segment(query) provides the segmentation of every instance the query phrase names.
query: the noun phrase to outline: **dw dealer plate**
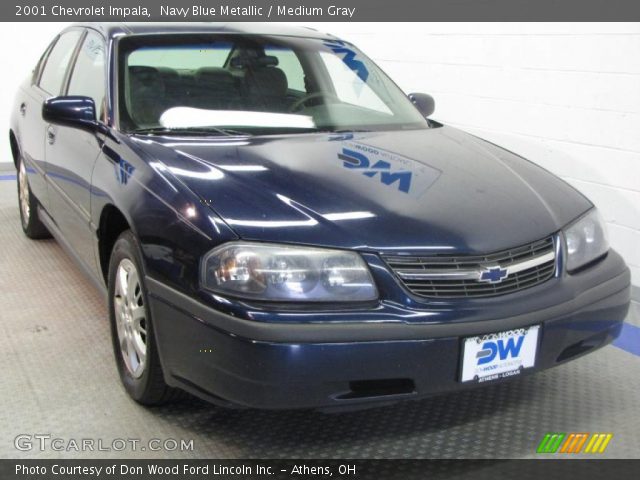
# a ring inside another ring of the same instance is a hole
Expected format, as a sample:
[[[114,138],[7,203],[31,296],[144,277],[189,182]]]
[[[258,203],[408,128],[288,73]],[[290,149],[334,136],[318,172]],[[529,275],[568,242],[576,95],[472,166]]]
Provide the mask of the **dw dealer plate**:
[[[461,382],[477,381],[481,382],[493,380],[519,374],[522,369],[534,367],[535,363],[540,325],[508,331],[466,338],[463,344]]]

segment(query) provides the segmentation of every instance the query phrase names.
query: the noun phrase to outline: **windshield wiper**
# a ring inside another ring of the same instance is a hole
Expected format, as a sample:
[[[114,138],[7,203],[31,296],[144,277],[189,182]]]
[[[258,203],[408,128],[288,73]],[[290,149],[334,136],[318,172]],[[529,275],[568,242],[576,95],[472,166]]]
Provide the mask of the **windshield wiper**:
[[[215,134],[227,136],[247,136],[251,135],[250,133],[231,129],[215,127],[211,126],[209,127],[155,127],[135,129],[130,133],[139,134],[156,134],[163,135],[180,134],[203,135],[208,135]]]

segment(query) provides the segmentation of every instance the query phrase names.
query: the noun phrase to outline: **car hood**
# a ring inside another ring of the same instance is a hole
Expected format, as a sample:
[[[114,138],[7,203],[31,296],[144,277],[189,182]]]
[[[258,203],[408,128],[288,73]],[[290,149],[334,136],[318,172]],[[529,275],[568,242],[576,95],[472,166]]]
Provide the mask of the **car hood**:
[[[304,244],[377,251],[448,253],[477,253],[490,252],[525,244],[554,233],[592,206],[589,201],[560,179],[518,156],[450,126],[425,130],[346,134],[311,134],[240,138],[224,137],[205,139],[146,137],[144,141],[152,155],[201,198],[243,239]]]

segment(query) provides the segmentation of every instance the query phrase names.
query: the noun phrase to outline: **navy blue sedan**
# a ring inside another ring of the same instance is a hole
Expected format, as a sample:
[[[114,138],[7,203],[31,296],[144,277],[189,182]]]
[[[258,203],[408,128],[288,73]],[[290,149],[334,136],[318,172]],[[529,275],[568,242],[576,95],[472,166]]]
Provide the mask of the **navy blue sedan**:
[[[19,205],[24,233],[34,239],[53,235],[107,297],[116,364],[125,389],[134,400],[147,405],[164,403],[183,390],[220,405],[265,408],[344,408],[409,399],[511,380],[573,359],[606,345],[618,336],[630,302],[630,274],[623,260],[608,244],[604,223],[591,202],[557,177],[509,151],[429,118],[435,109],[432,97],[423,93],[406,95],[370,60],[352,44],[312,30],[256,25],[170,24],[112,25],[73,25],[55,38],[17,94],[9,134],[18,180]]]

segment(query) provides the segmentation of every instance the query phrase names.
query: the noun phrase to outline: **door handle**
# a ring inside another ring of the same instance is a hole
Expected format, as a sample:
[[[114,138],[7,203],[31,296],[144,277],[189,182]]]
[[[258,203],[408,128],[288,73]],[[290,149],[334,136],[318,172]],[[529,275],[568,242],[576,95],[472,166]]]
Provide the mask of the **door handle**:
[[[52,126],[49,126],[47,129],[47,140],[49,144],[54,144],[56,135],[55,131]]]
[[[26,108],[26,103],[22,102],[19,108],[20,115],[21,114],[23,117],[26,113],[27,107]]]

